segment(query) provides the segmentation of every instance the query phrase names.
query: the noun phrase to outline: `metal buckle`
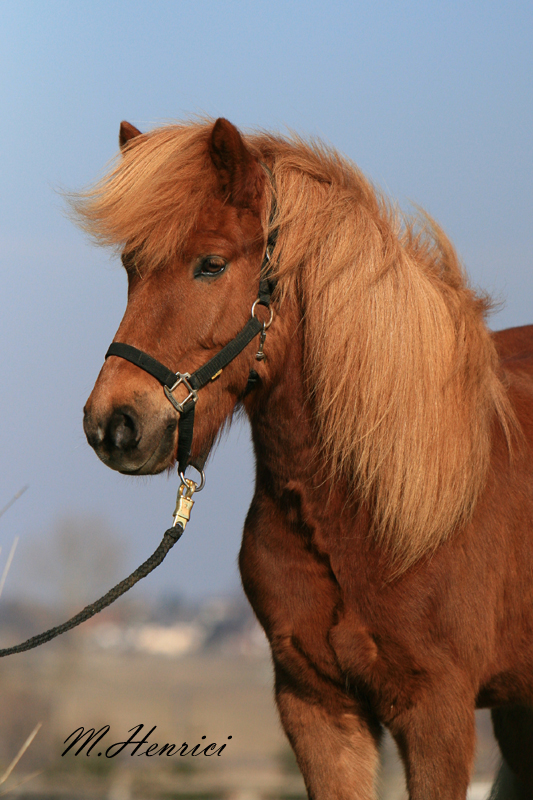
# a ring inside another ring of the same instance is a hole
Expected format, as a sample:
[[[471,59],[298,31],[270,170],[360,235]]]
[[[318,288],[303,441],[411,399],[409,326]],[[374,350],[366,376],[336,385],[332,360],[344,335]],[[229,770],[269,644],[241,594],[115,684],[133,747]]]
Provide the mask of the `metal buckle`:
[[[273,310],[272,306],[261,302],[260,298],[257,298],[252,305],[251,314],[252,318],[255,318],[255,309],[258,304],[262,305],[269,310],[269,317],[268,321],[263,323],[262,329],[260,335],[260,341],[258,350],[255,357],[257,361],[262,361],[266,359],[266,356],[264,352],[264,347],[267,331],[273,320]]]
[[[196,485],[194,481],[187,479],[179,486],[176,503],[176,505],[173,516],[173,528],[179,523],[184,530],[190,518],[191,511],[194,504],[193,495],[196,490]]]
[[[180,414],[184,413],[184,407],[191,399],[195,404],[198,399],[198,392],[194,390],[189,381],[191,377],[190,373],[177,373],[176,374],[176,383],[169,389],[165,384],[163,388],[166,396],[173,406]],[[181,384],[183,384],[189,393],[185,399],[181,403],[176,399],[172,393]]]
[[[196,468],[200,475],[200,483],[198,484],[191,479],[185,477],[183,472],[179,473],[181,483],[177,495],[176,505],[173,516],[173,528],[179,523],[184,530],[190,518],[191,511],[194,504],[193,495],[203,489],[205,484],[205,472]]]

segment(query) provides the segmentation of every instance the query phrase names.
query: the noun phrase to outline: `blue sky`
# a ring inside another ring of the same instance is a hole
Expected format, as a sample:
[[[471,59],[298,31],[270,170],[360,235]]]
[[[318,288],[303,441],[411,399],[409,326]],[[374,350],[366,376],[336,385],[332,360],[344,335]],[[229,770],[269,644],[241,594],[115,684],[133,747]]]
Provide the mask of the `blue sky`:
[[[493,291],[506,305],[491,322],[494,328],[533,322],[532,188],[533,184],[533,5],[529,2],[334,2],[260,2],[197,0],[193,2],[77,2],[5,0],[0,4],[0,72],[2,183],[0,202],[1,349],[0,508],[26,482],[31,488],[0,521],[1,566],[14,535],[21,537],[6,591],[19,594],[46,592],[46,575],[37,583],[28,556],[51,543],[56,525],[65,514],[103,521],[128,543],[118,578],[154,549],[173,512],[175,479],[128,479],[105,468],[86,445],[81,426],[82,409],[125,307],[125,276],[107,252],[94,248],[68,219],[59,189],[78,189],[95,179],[116,151],[119,120],[127,119],[142,129],[197,113],[226,117],[242,128],[263,127],[321,137],[352,158],[382,188],[407,209],[411,200],[428,210],[452,237],[475,284]],[[235,428],[210,465],[206,490],[199,496],[187,534],[162,568],[145,583],[144,592],[177,592],[192,596],[238,589],[236,562],[242,524],[253,486],[253,464],[246,427]],[[90,538],[80,536],[80,549],[91,548]],[[82,558],[72,559],[71,570],[81,569]]]

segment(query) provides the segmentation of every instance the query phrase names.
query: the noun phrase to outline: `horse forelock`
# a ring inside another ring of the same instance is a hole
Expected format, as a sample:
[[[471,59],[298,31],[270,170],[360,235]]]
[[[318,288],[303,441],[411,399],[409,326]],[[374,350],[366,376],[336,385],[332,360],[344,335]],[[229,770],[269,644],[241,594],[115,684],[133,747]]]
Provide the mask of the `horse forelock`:
[[[211,164],[207,146],[209,127],[204,124],[166,125],[132,139],[117,157],[108,173],[90,189],[71,196],[70,201],[77,222],[97,243],[115,248],[125,253],[134,252],[143,263],[143,271],[148,271],[165,264],[181,250],[193,231],[200,215],[216,191],[216,175]]]
[[[353,164],[322,144],[258,133],[244,139],[271,171],[277,204],[273,224],[279,231],[272,265],[278,279],[277,299],[298,292],[304,315],[306,385],[314,411],[318,445],[330,468],[331,481],[347,480],[354,496],[368,502],[374,522],[374,534],[388,550],[399,572],[437,547],[459,526],[468,523],[486,479],[495,419],[499,420],[508,438],[514,419],[499,375],[497,355],[484,319],[491,302],[470,288],[452,245],[435,223],[423,214],[413,221],[389,205]],[[73,205],[83,227],[103,244],[140,251],[147,265],[161,265],[179,251],[196,224],[203,207],[216,193],[216,177],[210,164],[207,144],[212,121],[164,127],[132,140],[108,175],[96,187],[74,198]]]

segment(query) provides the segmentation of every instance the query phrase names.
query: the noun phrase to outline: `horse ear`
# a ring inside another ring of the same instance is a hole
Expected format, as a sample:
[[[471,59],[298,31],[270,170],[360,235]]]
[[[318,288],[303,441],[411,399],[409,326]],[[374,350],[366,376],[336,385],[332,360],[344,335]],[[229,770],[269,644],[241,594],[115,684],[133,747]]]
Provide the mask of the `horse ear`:
[[[121,150],[124,149],[130,140],[140,135],[141,135],[141,131],[126,121],[122,121],[120,125],[119,134],[119,145]]]
[[[209,138],[209,152],[213,163],[218,173],[220,186],[223,193],[234,205],[241,207],[252,208],[256,206],[262,191],[264,180],[264,173],[256,157],[250,152],[237,128],[224,118],[218,118],[214,125]]]

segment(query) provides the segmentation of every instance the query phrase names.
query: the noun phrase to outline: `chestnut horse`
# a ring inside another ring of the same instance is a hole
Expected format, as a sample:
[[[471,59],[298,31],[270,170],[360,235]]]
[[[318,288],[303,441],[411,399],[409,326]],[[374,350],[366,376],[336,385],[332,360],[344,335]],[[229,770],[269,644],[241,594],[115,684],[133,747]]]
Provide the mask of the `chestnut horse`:
[[[250,419],[256,460],[255,494],[246,519],[240,561],[243,586],[272,647],[277,707],[312,799],[375,799],[380,733],[385,726],[395,739],[404,763],[410,800],[465,800],[475,749],[475,708],[492,707],[495,732],[504,760],[494,797],[533,798],[533,326],[491,334],[484,321],[491,302],[470,289],[451,243],[430,218],[407,219],[382,198],[353,164],[325,145],[263,133],[244,137],[226,119],[164,126],[145,135],[126,122],[120,127],[121,156],[105,179],[73,200],[79,221],[99,242],[120,248],[129,279],[128,305],[114,341],[137,348],[175,370],[197,371],[245,327],[258,292],[261,267],[273,286],[272,323],[263,342],[265,359],[256,360],[257,336],[198,392],[191,458],[206,452],[234,411],[242,406]],[[115,353],[106,360],[86,407],[84,425],[88,440],[105,464],[125,474],[154,474],[173,466],[179,446],[178,412],[154,376]],[[191,401],[190,387],[185,382],[174,390],[178,402]],[[261,322],[270,316],[256,308]]]

